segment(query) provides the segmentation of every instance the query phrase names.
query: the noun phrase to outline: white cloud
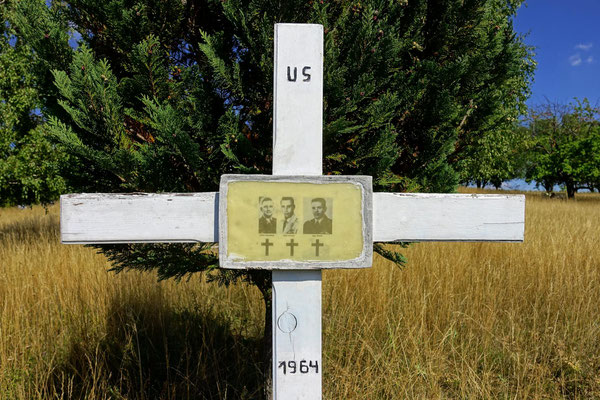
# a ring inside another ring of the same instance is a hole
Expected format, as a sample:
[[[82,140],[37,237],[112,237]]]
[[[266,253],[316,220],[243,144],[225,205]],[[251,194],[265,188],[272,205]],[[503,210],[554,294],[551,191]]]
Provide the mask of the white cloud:
[[[590,50],[593,46],[593,43],[582,44],[582,43],[575,46],[575,49],[580,50],[586,51]]]
[[[578,66],[582,63],[582,59],[580,55],[578,54],[576,54],[569,57],[569,62],[571,66]]]
[[[586,60],[587,63],[589,64],[593,63],[594,59],[593,56],[590,55]]]

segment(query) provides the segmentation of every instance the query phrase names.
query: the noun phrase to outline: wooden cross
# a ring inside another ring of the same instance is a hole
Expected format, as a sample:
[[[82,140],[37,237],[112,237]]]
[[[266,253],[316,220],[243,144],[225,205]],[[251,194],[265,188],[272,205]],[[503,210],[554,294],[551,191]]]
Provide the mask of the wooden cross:
[[[74,194],[61,196],[61,242],[73,244],[165,242],[219,242],[219,193],[209,193],[161,194]],[[275,32],[273,175],[301,176],[322,175],[322,96],[323,74],[323,29],[321,25],[303,24],[276,24]],[[519,242],[524,239],[524,196],[493,195],[372,193],[372,242],[452,241],[486,241]],[[320,399],[322,395],[321,320],[321,269],[291,270],[272,270],[273,286],[273,394],[275,399]],[[323,243],[322,238],[312,240],[316,256]],[[262,245],[267,256],[273,243],[267,237]],[[297,245],[292,238],[287,244],[292,256]]]

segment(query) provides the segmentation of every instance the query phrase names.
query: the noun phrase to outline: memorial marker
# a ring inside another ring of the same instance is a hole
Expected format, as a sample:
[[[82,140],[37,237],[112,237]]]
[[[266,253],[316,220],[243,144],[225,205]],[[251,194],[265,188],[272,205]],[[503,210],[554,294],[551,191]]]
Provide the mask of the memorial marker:
[[[222,175],[220,190],[219,221],[220,265],[225,268],[298,269],[357,268],[371,267],[372,262],[372,193],[371,176],[312,176]]]
[[[194,242],[216,242],[220,240],[220,263],[229,268],[273,268],[273,396],[277,400],[322,398],[321,377],[323,368],[321,356],[321,268],[353,268],[370,266],[372,242],[417,241],[488,241],[521,242],[524,235],[524,195],[403,194],[393,193],[372,193],[364,177],[344,177],[336,181],[339,186],[359,184],[361,193],[348,208],[338,202],[345,196],[328,187],[336,178],[322,176],[322,138],[323,30],[321,25],[301,24],[276,24],[275,33],[273,176],[223,176],[222,190],[237,192],[231,197],[225,193],[147,194],[73,194],[61,196],[61,239],[63,243]],[[332,253],[339,229],[350,232],[351,244],[349,253]],[[346,225],[336,221],[337,215],[346,213],[356,220]],[[232,226],[223,221],[234,221]],[[309,233],[298,233],[306,228]]]

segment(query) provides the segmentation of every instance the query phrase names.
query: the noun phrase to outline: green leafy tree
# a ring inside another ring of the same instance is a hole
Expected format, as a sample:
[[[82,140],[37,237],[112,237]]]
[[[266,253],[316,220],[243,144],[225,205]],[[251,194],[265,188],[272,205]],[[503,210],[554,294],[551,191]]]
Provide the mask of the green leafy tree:
[[[500,189],[503,182],[523,176],[522,163],[523,165],[522,155],[527,147],[527,137],[524,130],[519,126],[513,125],[503,129],[489,132],[476,139],[465,151],[458,163],[461,184],[475,184],[478,188],[482,188],[491,183],[496,189]]]
[[[17,36],[8,19],[11,10],[10,4],[2,2],[0,6],[0,14],[5,22],[0,27],[0,206],[23,204],[48,203],[56,199],[66,188],[65,180],[60,176],[60,168],[66,157],[55,144],[49,143],[40,108],[42,104],[36,82],[36,76],[30,67],[35,57],[30,46]]]
[[[529,182],[534,181],[543,186],[550,193],[555,185],[562,185],[566,189],[568,198],[573,198],[578,190],[583,189],[593,190],[598,187],[600,172],[600,156],[598,152],[600,145],[600,111],[590,105],[585,99],[574,104],[563,105],[559,104],[547,104],[531,112],[529,127],[531,138],[530,148],[528,152],[526,178]]]
[[[510,21],[521,1],[502,0],[440,1],[325,1],[187,0],[150,1],[146,0],[78,0],[46,3],[42,0],[21,0],[15,7],[14,25],[18,34],[32,49],[39,61],[35,70],[51,137],[68,151],[72,167],[64,175],[77,190],[167,192],[216,191],[222,173],[271,173],[272,121],[273,25],[278,22],[310,22],[324,25],[324,173],[373,175],[375,190],[453,192],[459,180],[459,162],[470,154],[469,149],[494,129],[507,127],[522,110],[533,66],[530,52],[515,34]],[[270,349],[270,273],[262,271],[219,271],[213,244],[148,244],[100,246],[118,271],[127,268],[156,270],[161,279],[205,271],[208,278],[225,284],[241,278],[257,286],[265,298],[265,349]],[[400,254],[376,245],[378,252],[398,263],[404,262]],[[68,48],[70,30],[77,33],[78,47]]]

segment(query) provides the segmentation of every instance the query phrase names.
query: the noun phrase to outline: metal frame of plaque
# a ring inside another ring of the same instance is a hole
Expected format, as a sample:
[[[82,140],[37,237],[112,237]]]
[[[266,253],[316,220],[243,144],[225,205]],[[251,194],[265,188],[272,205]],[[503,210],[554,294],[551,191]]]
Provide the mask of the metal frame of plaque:
[[[263,175],[246,175],[228,174],[221,177],[219,197],[219,253],[220,267],[231,269],[264,269],[268,270],[279,269],[342,269],[367,268],[372,266],[373,250],[373,233],[372,180],[371,176],[289,176]],[[322,184],[334,184],[339,183],[356,185],[361,191],[362,250],[357,258],[333,260],[294,260],[286,258],[264,261],[253,261],[234,257],[228,254],[228,191],[231,182],[264,182]]]

